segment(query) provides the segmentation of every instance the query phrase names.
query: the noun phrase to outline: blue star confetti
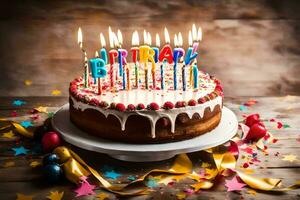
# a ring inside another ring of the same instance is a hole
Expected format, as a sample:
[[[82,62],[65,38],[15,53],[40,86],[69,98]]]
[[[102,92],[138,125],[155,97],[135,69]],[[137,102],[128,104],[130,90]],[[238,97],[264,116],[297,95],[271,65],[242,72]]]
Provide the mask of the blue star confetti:
[[[113,170],[109,171],[108,171],[104,173],[104,176],[108,178],[114,179],[114,180],[121,176],[122,175],[118,173]]]
[[[136,179],[136,177],[132,175],[131,175],[126,178],[131,181],[137,180]]]
[[[239,108],[240,111],[246,111],[247,109],[248,108],[244,105],[240,105]]]
[[[21,125],[22,126],[25,128],[31,127],[34,125],[29,121],[23,121],[20,123]]]
[[[26,102],[21,100],[14,100],[13,103],[13,105],[17,106],[21,106],[25,104],[26,104]]]
[[[146,183],[147,186],[151,188],[157,187],[158,185],[157,181],[153,178],[149,178]]]
[[[13,151],[15,151],[15,156],[20,155],[26,155],[29,150],[25,148],[22,146],[16,148],[12,148]]]

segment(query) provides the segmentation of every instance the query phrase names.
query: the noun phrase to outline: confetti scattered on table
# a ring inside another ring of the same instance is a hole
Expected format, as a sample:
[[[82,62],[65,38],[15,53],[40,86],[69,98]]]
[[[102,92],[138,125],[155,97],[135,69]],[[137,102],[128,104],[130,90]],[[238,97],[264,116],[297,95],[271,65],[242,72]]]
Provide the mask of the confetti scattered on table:
[[[17,193],[17,199],[15,200],[32,200],[33,199],[33,195],[25,195],[21,193]]]
[[[109,199],[109,195],[105,193],[102,192],[96,195],[96,197],[100,200],[102,200]]]
[[[176,195],[177,199],[181,200],[186,198],[187,194],[182,192],[181,192],[177,194]]]
[[[24,84],[27,86],[28,86],[32,85],[32,81],[30,80],[24,80]]]
[[[131,175],[126,178],[131,181],[137,180],[136,179],[136,177],[132,175]]]
[[[285,161],[293,162],[297,160],[297,156],[293,154],[289,154],[287,155],[283,155],[283,156],[282,160]]]
[[[40,106],[36,108],[33,109],[39,112],[45,113],[49,112],[47,111],[48,109],[48,107]]]
[[[116,179],[122,175],[118,173],[113,170],[110,171],[106,171],[104,174],[105,177],[110,178],[115,180]]]
[[[252,189],[248,189],[247,192],[247,193],[255,196],[257,193],[256,191]]]
[[[10,139],[14,137],[15,137],[15,136],[12,130],[10,131],[2,134],[3,139],[4,138],[8,138]]]
[[[61,91],[59,90],[54,90],[50,93],[54,96],[58,96],[61,95]]]
[[[41,162],[37,161],[32,161],[30,164],[30,166],[34,168],[41,165]]]
[[[247,107],[243,105],[240,105],[239,108],[240,111],[246,111],[247,109]]]
[[[21,106],[25,104],[26,104],[26,102],[22,100],[14,100],[13,103],[13,105],[17,106]]]
[[[80,186],[76,189],[73,191],[76,192],[76,197],[82,196],[93,195],[96,193],[92,190],[94,190],[96,186],[94,185],[89,184],[87,181],[83,181],[85,182],[82,182]]]
[[[46,197],[50,200],[61,200],[64,194],[64,192],[60,192],[56,191],[53,192],[51,191],[49,196]]]
[[[24,127],[24,128],[33,127],[33,124],[29,121],[23,121],[19,124]]]
[[[151,188],[157,187],[158,186],[157,179],[153,178],[148,178],[146,182],[146,185]]]
[[[12,149],[14,152],[15,150],[15,156],[20,155],[26,155],[27,154],[29,150],[25,148],[22,146],[21,147],[13,148]]]
[[[245,188],[246,184],[242,183],[239,182],[237,178],[237,176],[235,176],[230,180],[225,180],[225,186],[227,187],[227,191],[229,192],[232,191],[241,191],[243,188],[244,186]]]

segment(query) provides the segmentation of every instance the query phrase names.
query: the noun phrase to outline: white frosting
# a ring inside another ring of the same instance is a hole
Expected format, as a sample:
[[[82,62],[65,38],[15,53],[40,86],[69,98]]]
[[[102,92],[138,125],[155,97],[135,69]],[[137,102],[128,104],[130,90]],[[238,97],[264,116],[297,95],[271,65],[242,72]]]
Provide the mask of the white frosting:
[[[82,111],[87,109],[91,109],[96,110],[103,114],[106,118],[110,115],[112,115],[119,119],[121,126],[121,130],[124,131],[125,129],[126,122],[129,116],[134,115],[139,115],[148,118],[151,126],[151,132],[152,138],[155,138],[155,129],[156,123],[160,118],[165,117],[169,119],[171,123],[171,132],[174,133],[175,131],[175,124],[177,116],[182,113],[186,113],[190,119],[196,113],[203,117],[205,109],[208,108],[213,111],[216,105],[222,105],[222,98],[223,97],[219,96],[214,99],[206,102],[202,104],[198,104],[195,106],[189,106],[181,108],[177,108],[169,110],[160,110],[154,111],[150,110],[130,111],[121,112],[116,110],[102,108],[94,106],[78,101],[72,97],[70,98],[73,102],[73,107]]]

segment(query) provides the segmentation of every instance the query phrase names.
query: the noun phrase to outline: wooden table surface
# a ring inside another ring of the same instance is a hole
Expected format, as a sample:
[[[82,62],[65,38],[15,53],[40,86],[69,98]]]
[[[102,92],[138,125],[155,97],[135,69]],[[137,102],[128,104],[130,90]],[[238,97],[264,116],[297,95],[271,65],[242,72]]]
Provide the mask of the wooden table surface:
[[[279,121],[290,126],[289,128],[274,128],[273,123],[267,123],[268,130],[278,139],[277,143],[268,145],[268,155],[258,154],[261,161],[258,166],[254,167],[254,174],[263,177],[283,178],[283,185],[289,185],[294,183],[300,176],[300,148],[299,143],[300,131],[300,97],[296,96],[286,96],[284,97],[251,97],[259,102],[256,105],[249,107],[244,111],[239,110],[240,105],[250,99],[250,97],[233,98],[226,98],[225,105],[234,111],[241,121],[243,114],[259,113],[263,119],[268,120],[274,118]],[[28,139],[16,137],[11,139],[0,138],[0,199],[16,199],[16,193],[22,193],[28,195],[34,195],[34,199],[46,199],[50,192],[55,190],[64,191],[64,199],[72,199],[76,196],[72,190],[75,186],[71,183],[66,181],[56,185],[49,185],[42,179],[40,168],[32,168],[29,164],[33,161],[40,161],[42,154],[21,156],[15,156],[11,148],[22,145],[30,149],[34,143]],[[173,159],[160,162],[150,163],[130,163],[115,160],[104,154],[90,152],[72,146],[72,149],[80,155],[86,162],[99,171],[102,167],[107,165],[115,167],[118,172],[123,176],[112,182],[128,182],[127,177],[130,175],[140,175],[151,169],[156,168],[167,169],[172,163]],[[0,117],[2,117],[22,121],[30,117],[28,111],[39,106],[44,106],[48,107],[48,111],[54,111],[67,102],[67,97],[0,97]],[[241,193],[231,192],[227,192],[223,182],[213,189],[188,196],[188,199],[285,199],[300,199],[300,190],[293,190],[285,193],[279,194],[259,192],[254,195],[248,193],[246,188]],[[176,194],[190,186],[192,180],[182,180],[171,187],[162,185],[156,188],[156,191],[147,196],[134,197],[131,199],[172,199],[176,199]],[[298,160],[293,162],[283,161],[282,157],[287,154],[293,154],[298,156]],[[26,104],[22,106],[15,106],[11,103],[16,99],[26,100]],[[200,159],[204,156],[202,152],[188,154],[193,159]],[[87,196],[78,199],[96,199],[96,196]],[[17,111],[18,117],[11,118],[11,112]],[[10,167],[4,167],[7,162],[12,162],[15,164]],[[113,194],[109,194],[110,198],[114,198]],[[238,165],[243,161],[240,158]],[[95,191],[100,194],[100,189]],[[274,155],[279,152],[278,156]]]

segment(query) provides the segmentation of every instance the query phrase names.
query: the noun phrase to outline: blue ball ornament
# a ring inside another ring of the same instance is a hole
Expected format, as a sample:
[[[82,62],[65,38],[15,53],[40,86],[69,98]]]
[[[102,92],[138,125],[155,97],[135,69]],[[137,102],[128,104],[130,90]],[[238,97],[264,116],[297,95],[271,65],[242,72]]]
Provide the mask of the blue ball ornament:
[[[59,157],[55,154],[52,153],[47,155],[43,158],[43,166],[49,165],[50,164],[57,164],[59,160]]]
[[[49,164],[44,167],[44,176],[50,184],[51,183],[57,183],[61,180],[63,173],[63,172],[61,168],[58,164]]]

